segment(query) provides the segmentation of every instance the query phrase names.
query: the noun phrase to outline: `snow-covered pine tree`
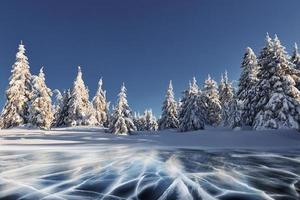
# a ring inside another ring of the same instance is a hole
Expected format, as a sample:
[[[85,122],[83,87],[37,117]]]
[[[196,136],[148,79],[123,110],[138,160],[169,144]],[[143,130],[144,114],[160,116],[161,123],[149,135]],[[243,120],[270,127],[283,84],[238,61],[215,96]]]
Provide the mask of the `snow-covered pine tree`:
[[[145,120],[143,120],[145,125],[144,128],[144,130],[149,131],[156,131],[158,128],[158,124],[156,119],[154,115],[153,114],[151,109],[146,109],[148,110],[145,110],[143,118]]]
[[[178,124],[179,124],[178,120],[177,103],[174,98],[173,88],[172,83],[170,80],[169,85],[166,95],[164,103],[163,101],[162,113],[161,117],[159,121],[159,129],[161,130],[165,129],[178,128]]]
[[[294,65],[295,69],[296,69],[300,70],[300,55],[298,51],[298,47],[296,42],[294,45],[294,49],[291,57],[291,61]]]
[[[237,95],[237,99],[241,105],[240,104],[241,113],[241,117],[242,121],[241,122],[242,126],[252,126],[256,113],[255,106],[256,108],[256,103],[254,100],[256,96],[256,85],[258,81],[257,75],[259,71],[259,69],[256,56],[253,51],[250,47],[247,47],[246,52],[244,55],[243,60],[241,66],[242,71],[241,74],[239,81]],[[267,35],[267,43],[270,42],[270,41]]]
[[[80,67],[78,67],[78,73],[73,85],[73,87],[71,91],[71,95],[69,103],[69,107],[68,114],[70,122],[69,126],[91,125],[97,124],[96,123],[95,113],[91,103],[89,100],[88,88],[86,87],[82,78],[82,72]]]
[[[56,90],[53,90],[53,95],[54,93],[55,98],[53,102],[52,109],[52,111],[54,115],[54,119],[52,123],[52,126],[55,126],[59,116],[61,106],[63,103],[63,97],[61,93],[58,89],[54,89]]]
[[[59,108],[63,101],[63,96],[60,91],[59,89],[54,89],[52,93],[54,94],[55,98],[53,104],[53,111],[56,112]]]
[[[273,43],[272,39],[269,35],[268,32],[265,39],[266,44],[265,45],[261,51],[257,61],[258,63],[259,68],[261,68],[267,65],[270,61],[273,55],[272,52],[273,47]],[[263,73],[258,73],[257,76],[258,76]],[[259,77],[258,77],[259,79],[261,78]]]
[[[137,131],[143,131],[145,126],[144,123],[143,115],[142,117],[139,112],[137,113],[138,112],[134,112],[133,121],[133,122],[135,126]]]
[[[298,51],[298,48],[297,43],[295,43],[294,48],[292,55],[290,59],[291,63],[295,66],[292,69],[293,75],[294,76],[292,76],[296,84],[297,89],[300,90],[300,55]]]
[[[71,98],[71,94],[70,89],[68,89],[64,91],[62,101],[60,105],[59,112],[58,112],[56,117],[54,126],[58,127],[62,127],[69,126],[69,125],[71,122],[69,118],[69,102]]]
[[[214,125],[219,125],[221,121],[221,104],[218,91],[217,83],[208,75],[208,77],[205,81],[203,90],[207,105],[207,109],[206,124],[216,126]]]
[[[262,50],[261,50],[257,60],[259,70],[258,74],[257,72],[257,83],[255,86],[256,95],[253,100],[253,104],[252,109],[253,107],[255,115],[254,113],[255,118],[257,114],[262,108],[262,106],[260,106],[259,107],[258,102],[260,98],[260,92],[258,86],[258,82],[266,78],[262,77],[263,74],[262,71],[260,71],[262,68],[268,68],[268,66],[266,66],[270,63],[271,57],[272,59],[273,53],[272,55],[273,47],[274,43],[272,39],[267,32],[265,40],[265,45]],[[255,119],[253,119],[252,128],[253,126],[253,124]],[[243,103],[241,107],[242,108],[244,107]]]
[[[189,83],[189,87],[184,93],[184,95],[181,102],[182,102],[180,111],[179,116],[179,128],[182,132],[195,130],[204,129],[206,118],[206,112],[207,106],[205,97],[199,89],[196,80],[194,76],[192,82],[193,83]]]
[[[108,118],[109,102],[107,102],[106,97],[106,90],[105,92],[102,88],[103,83],[102,78],[101,78],[98,83],[98,88],[96,94],[93,99],[92,102],[95,111],[96,125],[107,127],[108,125]]]
[[[241,109],[243,102],[239,100],[235,97],[228,103],[228,108],[227,106],[228,112],[228,123],[229,127],[233,128],[237,128],[242,127],[242,109]]]
[[[226,70],[223,76],[222,74],[222,77],[219,89],[219,95],[221,104],[223,107],[226,103],[231,101],[233,97],[233,89],[232,84],[228,79],[228,75]]]
[[[300,98],[300,92],[295,86],[295,82],[292,77],[292,65],[285,50],[277,36],[276,35],[271,45],[267,48],[265,47],[268,51],[268,59],[262,56],[260,57],[265,60],[263,61],[258,76],[260,79],[257,85],[258,89],[257,101],[258,111],[254,123],[254,129],[260,130],[265,129],[292,128],[299,129],[300,104],[299,106]]]
[[[219,94],[223,92],[221,91],[223,91],[225,86],[224,76],[225,75],[221,74],[221,79],[219,84],[218,87]],[[221,98],[220,96],[220,101],[223,106],[223,102],[221,102]]]
[[[177,102],[177,110],[178,116],[179,118],[179,113],[181,112],[182,106],[182,100],[180,97]]]
[[[31,81],[31,76],[29,64],[27,56],[25,54],[25,48],[21,40],[16,57],[16,61],[12,67],[12,74],[9,79],[9,83],[8,88],[6,91],[6,97],[7,99],[1,115],[1,122],[0,124],[2,128],[9,128],[19,126],[28,123],[29,113],[29,103],[31,99],[32,86]]]
[[[52,122],[54,118],[52,110],[52,103],[51,99],[52,93],[50,89],[47,86],[45,82],[45,75],[43,71],[43,66],[40,70],[40,71],[38,76],[33,76],[32,79],[32,98],[30,103],[29,114],[30,112],[29,118],[29,122],[32,126],[47,130],[51,128]]]
[[[227,126],[231,123],[229,123],[230,113],[230,103],[233,99],[234,94],[233,91],[232,83],[228,80],[228,75],[226,70],[223,76],[222,74],[222,77],[220,85],[222,85],[222,87],[219,87],[219,95],[222,108],[222,112],[221,116],[222,120],[222,124],[223,126]]]
[[[136,128],[133,122],[132,112],[129,106],[127,101],[126,90],[124,83],[122,84],[121,90],[118,96],[119,98],[117,104],[114,108],[113,113],[111,117],[110,127],[109,130],[111,133],[125,135],[129,134],[134,131],[136,130]]]

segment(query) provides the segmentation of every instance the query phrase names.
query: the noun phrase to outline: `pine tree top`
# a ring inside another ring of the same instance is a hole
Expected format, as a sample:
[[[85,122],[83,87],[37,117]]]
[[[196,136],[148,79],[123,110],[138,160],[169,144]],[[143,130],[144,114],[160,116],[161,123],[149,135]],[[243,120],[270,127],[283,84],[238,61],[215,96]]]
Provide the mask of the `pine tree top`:
[[[246,51],[244,55],[243,60],[241,67],[243,68],[247,67],[245,68],[257,65],[257,58],[253,50],[249,47],[248,48],[247,46]]]
[[[19,52],[19,53],[24,54],[26,50],[24,45],[22,41],[21,39],[21,41],[18,48]]]
[[[220,82],[222,84],[224,84],[224,76],[222,72]]]
[[[170,80],[166,95],[166,98],[169,99],[174,99],[174,94],[173,89],[172,80]]]
[[[102,87],[103,83],[102,78],[100,78],[98,84],[98,91],[102,90]]]
[[[291,65],[290,61],[289,61],[287,52],[285,51],[285,47],[282,45],[280,40],[277,35],[275,35],[274,40],[274,45],[273,49],[275,58],[277,58],[279,62],[280,61],[284,62],[289,66],[284,66],[286,67],[290,67]]]
[[[281,42],[277,35],[278,34],[275,34],[273,42],[274,44],[274,46],[282,46],[284,48],[281,44]]]
[[[103,81],[101,77],[98,82],[98,88],[97,89],[95,97],[96,96],[103,96],[105,99],[106,95],[106,91],[104,91],[102,87],[103,85]]]
[[[40,69],[39,74],[38,76],[43,80],[45,81],[45,75],[43,71],[44,67],[43,65]]]
[[[128,104],[126,92],[127,91],[124,82],[121,87],[120,92],[118,95],[119,99],[118,97],[118,102],[116,106],[115,105],[115,109],[120,110],[118,111],[123,112],[124,108],[125,110],[129,109],[128,110],[130,109]]]
[[[168,90],[173,90],[172,80],[170,80],[169,83]]]
[[[193,76],[192,81],[190,88],[190,92],[193,93],[198,93],[199,90],[195,76],[194,78]]]
[[[204,83],[204,88],[207,89],[217,88],[217,84],[216,81],[211,78],[210,74],[208,74],[208,76]]]
[[[272,39],[269,35],[269,33],[266,34],[266,40],[265,38],[266,44],[266,46],[272,46],[272,42],[273,44]]]
[[[28,59],[26,55],[25,54],[26,50],[24,44],[23,45],[22,40],[20,44],[19,43],[18,51],[16,55],[16,64],[15,62],[14,66],[17,66],[22,63],[25,63],[25,66],[21,66],[24,67],[29,68],[28,63],[29,65],[28,60]]]
[[[77,79],[82,79],[82,73],[81,68],[82,67],[78,66],[78,70]]]
[[[127,97],[126,92],[127,90],[125,86],[124,81],[121,87],[120,92],[118,96],[121,97],[127,98],[125,97]]]
[[[263,49],[261,50],[259,58],[259,65],[262,67],[264,67],[265,63],[268,62],[269,59],[273,49],[273,45],[274,43],[272,39],[269,35],[268,32],[265,39],[265,45]]]
[[[255,53],[254,52],[251,47],[247,47],[246,49],[246,53],[251,55]]]
[[[296,41],[294,44],[294,52],[298,54],[298,47]]]
[[[228,75],[227,70],[225,70],[224,75],[224,83],[227,84],[228,84]]]
[[[78,71],[75,81],[74,81],[72,93],[75,92],[79,92],[88,93],[88,89],[86,87],[82,77],[82,71],[80,66],[78,66]]]
[[[294,45],[294,47],[293,52],[290,61],[291,59],[291,61],[294,65],[295,68],[299,70],[300,68],[300,55],[298,51],[298,47],[296,42]]]

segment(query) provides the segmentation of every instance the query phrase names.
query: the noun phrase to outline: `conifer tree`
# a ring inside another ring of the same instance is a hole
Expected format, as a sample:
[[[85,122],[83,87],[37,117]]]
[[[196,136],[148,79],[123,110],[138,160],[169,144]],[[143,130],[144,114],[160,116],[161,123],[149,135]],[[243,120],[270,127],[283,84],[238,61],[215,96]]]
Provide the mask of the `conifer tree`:
[[[221,94],[225,87],[224,75],[222,73],[221,75],[221,79],[219,84],[218,87],[219,94]],[[223,102],[221,102],[221,96],[220,99],[221,104],[223,104]]]
[[[118,96],[119,98],[117,104],[114,108],[113,113],[111,117],[111,121],[109,130],[111,133],[125,135],[129,134],[136,130],[136,128],[133,122],[132,112],[129,106],[127,101],[126,90],[124,83],[122,84],[121,90]]]
[[[293,53],[290,59],[290,60],[293,65],[293,66],[292,70],[293,74],[292,76],[296,84],[297,89],[300,90],[300,55],[298,51],[297,43],[295,43]]]
[[[221,104],[223,107],[226,103],[231,101],[233,97],[233,89],[232,84],[228,79],[228,75],[226,70],[223,76],[222,74],[223,79],[222,77],[220,85],[222,85],[223,86],[219,87],[219,95]]]
[[[260,56],[263,61],[258,75],[259,81],[257,85],[258,89],[257,99],[257,107],[258,112],[255,118],[254,125],[254,129],[266,129],[289,128],[299,129],[299,123],[300,109],[299,105],[300,99],[300,92],[295,86],[295,82],[292,77],[292,65],[285,50],[277,36],[271,42],[272,46],[267,43],[265,49],[267,53]],[[266,57],[263,55],[269,55]]]
[[[268,33],[267,33],[265,41],[266,43],[264,48],[262,49],[258,58],[258,64],[259,68],[262,68],[267,67],[267,66],[271,59],[273,55],[272,53],[273,45],[273,41],[271,37],[270,37]],[[261,73],[260,73],[257,74],[259,80],[260,79],[262,78],[258,76],[263,74]]]
[[[230,126],[228,127],[234,128],[238,128],[243,126],[242,123],[242,106],[243,102],[239,100],[237,99],[239,98],[234,97],[228,104],[228,116],[227,124],[225,124]]]
[[[92,101],[93,105],[95,111],[96,125],[107,127],[108,125],[108,114],[109,104],[106,99],[106,90],[105,92],[102,88],[103,83],[101,78],[98,83],[98,88],[95,96]]]
[[[182,107],[183,100],[180,98],[178,99],[178,101],[177,101],[177,113],[178,113],[178,118],[179,118],[179,114],[180,114]],[[179,119],[178,120],[179,120]]]
[[[144,127],[144,123],[143,116],[141,116],[139,112],[137,113],[138,112],[134,112],[133,121],[133,122],[135,126],[137,131],[143,131]]]
[[[56,88],[53,92],[53,93],[55,97],[55,99],[52,107],[52,111],[54,115],[54,117],[53,121],[52,126],[55,126],[59,116],[60,112],[61,106],[63,103],[63,96],[59,90],[57,89]]]
[[[180,111],[179,116],[179,128],[182,132],[195,130],[204,129],[205,122],[206,116],[206,111],[207,107],[206,100],[203,95],[201,91],[199,90],[195,77],[193,77],[192,83],[189,84],[189,88],[184,92],[184,95],[181,102],[182,102]]]
[[[143,118],[144,124],[144,130],[149,131],[156,131],[158,128],[158,124],[156,119],[154,115],[153,114],[151,109],[146,109],[148,110],[145,110]]]
[[[241,119],[242,119],[241,124],[247,126],[252,126],[256,113],[255,106],[256,108],[256,102],[252,100],[254,100],[257,94],[256,93],[256,85],[258,81],[258,79],[257,75],[259,71],[259,69],[256,56],[253,51],[250,47],[248,47],[245,54],[244,55],[241,67],[242,69],[241,78],[240,76],[237,95],[237,100],[242,104],[240,105]],[[267,43],[270,42],[268,36],[267,37]]]
[[[54,102],[53,103],[53,111],[56,112],[59,108],[62,103],[63,99],[63,95],[61,93],[59,89],[54,89],[52,93],[54,94],[55,98]]]
[[[178,121],[177,116],[178,118],[177,107],[177,103],[174,98],[173,88],[172,83],[172,81],[170,81],[168,89],[166,95],[164,103],[163,101],[162,113],[161,117],[159,121],[159,129],[161,130],[165,129],[178,128]]]
[[[50,89],[46,86],[45,79],[45,75],[43,71],[43,66],[40,70],[40,71],[38,76],[33,76],[32,81],[33,86],[32,97],[30,106],[29,111],[30,115],[29,120],[30,124],[36,127],[47,130],[50,129],[52,122],[54,118],[52,110],[52,103],[51,99],[52,93]]]
[[[69,103],[69,107],[68,114],[70,122],[69,126],[91,125],[94,125],[96,122],[94,110],[90,101],[89,100],[89,96],[88,92],[89,92],[83,81],[82,76],[81,68],[79,66],[78,69],[78,73],[75,81],[74,82],[73,87],[71,91],[71,95]]]
[[[294,45],[294,48],[293,53],[291,57],[291,61],[294,65],[295,69],[296,69],[300,70],[300,55],[298,51],[298,47],[296,42]]]
[[[230,103],[233,99],[233,95],[234,96],[232,84],[228,79],[227,71],[226,70],[223,76],[222,74],[222,77],[220,85],[222,85],[222,87],[219,87],[219,95],[222,108],[222,122],[223,126],[227,126],[230,124],[229,121],[230,116],[229,116],[231,111],[230,110]]]
[[[214,81],[208,74],[208,78],[205,80],[204,87],[203,91],[205,96],[207,107],[207,113],[206,120],[206,124],[211,125],[219,125],[219,124],[221,121],[221,104],[220,100],[216,81]]]
[[[62,100],[55,120],[55,125],[53,126],[59,127],[63,127],[68,126],[72,123],[71,122],[69,118],[69,102],[71,98],[71,94],[70,89],[68,89],[64,91]]]
[[[9,128],[18,126],[23,125],[28,123],[29,115],[29,103],[31,99],[32,86],[31,81],[31,76],[29,64],[27,56],[25,54],[25,48],[21,40],[21,44],[19,46],[18,52],[16,55],[16,61],[12,67],[12,74],[9,79],[9,83],[8,88],[6,91],[6,102],[1,115],[1,124],[0,122],[2,128]]]

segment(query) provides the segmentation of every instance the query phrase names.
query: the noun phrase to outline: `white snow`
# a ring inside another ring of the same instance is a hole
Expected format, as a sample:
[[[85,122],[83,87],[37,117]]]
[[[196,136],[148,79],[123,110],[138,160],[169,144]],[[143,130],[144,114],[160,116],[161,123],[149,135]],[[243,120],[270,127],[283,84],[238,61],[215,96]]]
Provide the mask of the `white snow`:
[[[182,133],[173,129],[155,132],[137,132],[130,136],[116,135],[110,133],[106,133],[105,129],[97,127],[71,127],[69,128],[55,128],[50,131],[34,130],[20,128],[0,130],[0,149],[10,147],[17,148],[13,145],[26,146],[30,145],[38,147],[43,146],[49,148],[57,148],[57,146],[69,148],[76,147],[95,148],[107,145],[123,146],[127,145],[139,147],[161,148],[168,147],[202,149],[218,149],[223,148],[234,149],[245,148],[250,149],[269,148],[273,149],[290,148],[300,148],[300,133],[295,130],[266,130],[262,131],[242,130],[238,130],[234,131],[230,129],[212,128],[191,132]]]

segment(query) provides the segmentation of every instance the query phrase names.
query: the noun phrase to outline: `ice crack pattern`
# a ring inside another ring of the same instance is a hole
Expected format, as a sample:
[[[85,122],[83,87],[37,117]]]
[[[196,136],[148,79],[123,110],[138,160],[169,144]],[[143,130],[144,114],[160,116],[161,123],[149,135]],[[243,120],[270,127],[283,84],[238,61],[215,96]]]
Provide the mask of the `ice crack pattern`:
[[[154,149],[132,148],[128,146],[115,147],[111,148],[107,146],[90,150],[91,149],[68,150],[60,151],[56,149],[48,150],[10,150],[0,151],[0,199],[25,199],[31,200],[35,199],[60,200],[64,199],[69,200],[95,199],[104,200],[114,199],[151,200],[199,199],[208,200],[258,200],[262,199],[271,200],[295,200],[300,199],[300,151],[268,152],[222,150],[214,151],[210,150],[166,149]]]

